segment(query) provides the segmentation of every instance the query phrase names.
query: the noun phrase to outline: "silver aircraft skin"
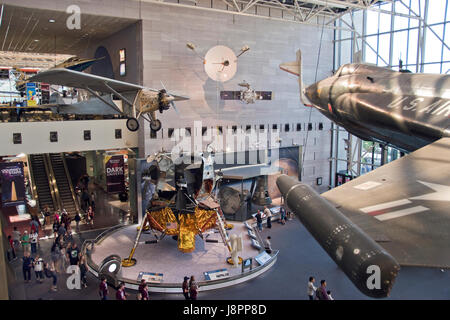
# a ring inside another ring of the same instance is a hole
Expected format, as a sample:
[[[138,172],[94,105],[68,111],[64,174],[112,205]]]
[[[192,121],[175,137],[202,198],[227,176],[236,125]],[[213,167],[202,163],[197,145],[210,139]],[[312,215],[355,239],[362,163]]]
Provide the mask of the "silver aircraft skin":
[[[277,180],[277,185],[288,206],[316,240],[361,292],[370,297],[383,298],[389,295],[401,266],[409,266],[450,269],[450,85],[450,75],[418,74],[400,72],[365,64],[345,64],[332,76],[304,88],[302,83],[301,52],[297,51],[297,61],[280,65],[281,69],[299,77],[300,96],[304,105],[315,108],[328,118],[360,138],[379,142],[385,146],[390,145],[410,153],[372,171],[319,195],[312,187],[285,175],[280,176]]]
[[[334,75],[311,85],[303,89],[301,73],[301,53],[297,52],[297,61],[280,65],[281,69],[299,76],[299,81],[302,101],[307,106],[311,106],[315,108],[328,118],[348,131],[364,140],[379,142],[384,145],[390,145],[407,152],[416,150],[443,137],[450,137],[450,75],[428,74],[418,74],[395,71],[390,69],[367,64],[346,64],[340,67]]]

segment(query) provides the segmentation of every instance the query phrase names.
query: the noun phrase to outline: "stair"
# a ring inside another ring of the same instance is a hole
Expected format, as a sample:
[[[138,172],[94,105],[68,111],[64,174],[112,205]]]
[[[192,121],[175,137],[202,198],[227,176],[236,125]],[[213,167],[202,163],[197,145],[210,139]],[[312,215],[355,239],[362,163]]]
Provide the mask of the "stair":
[[[224,244],[225,244],[230,252],[231,252],[231,243],[226,230],[222,213],[220,209],[220,207],[219,210],[215,209],[217,217],[216,225],[221,236]]]
[[[56,182],[56,184],[61,202],[62,208],[66,210],[70,217],[74,217],[77,211],[77,207],[74,201],[74,197],[70,184],[69,177],[67,176],[64,163],[62,154],[58,153],[49,154],[50,162],[52,167]]]
[[[55,206],[52,196],[44,161],[45,161],[45,154],[35,154],[30,156],[31,164],[31,168],[38,197],[40,209],[43,210],[46,205],[48,206],[51,212],[55,211]]]

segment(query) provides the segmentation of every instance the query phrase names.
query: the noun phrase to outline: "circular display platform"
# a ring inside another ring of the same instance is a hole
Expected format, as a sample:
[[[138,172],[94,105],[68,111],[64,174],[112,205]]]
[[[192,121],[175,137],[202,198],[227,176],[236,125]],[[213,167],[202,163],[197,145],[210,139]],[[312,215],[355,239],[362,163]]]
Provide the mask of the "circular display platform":
[[[276,262],[277,251],[263,265],[259,265],[254,258],[261,252],[251,246],[251,241],[247,233],[247,228],[241,223],[233,223],[234,227],[228,234],[237,234],[242,233],[243,245],[243,251],[238,255],[244,259],[253,258],[252,268],[247,268],[243,274],[241,265],[234,267],[226,262],[230,255],[228,250],[223,244],[219,233],[210,233],[203,241],[199,236],[195,237],[196,249],[191,253],[182,253],[177,248],[177,241],[167,236],[157,243],[152,233],[143,233],[133,256],[134,261],[126,267],[122,267],[117,275],[118,281],[124,282],[127,288],[137,290],[141,275],[156,274],[162,280],[158,283],[149,283],[149,291],[154,292],[181,293],[181,286],[184,277],[194,275],[202,291],[210,290],[234,285],[254,278],[266,271]],[[98,238],[92,246],[92,242],[86,243],[82,247],[88,247],[88,265],[90,270],[95,276],[99,276],[99,267],[104,259],[112,254],[117,255],[123,260],[128,258],[136,236],[136,224],[108,231]],[[226,269],[225,273],[212,280],[208,280],[207,272],[217,271]]]

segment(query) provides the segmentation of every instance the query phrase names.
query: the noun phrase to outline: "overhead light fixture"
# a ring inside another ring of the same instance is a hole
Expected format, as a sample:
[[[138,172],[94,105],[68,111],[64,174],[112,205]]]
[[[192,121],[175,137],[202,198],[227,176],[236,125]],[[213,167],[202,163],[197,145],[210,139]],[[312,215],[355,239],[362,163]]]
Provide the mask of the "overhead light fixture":
[[[55,20],[53,19],[49,19],[50,24],[51,23],[55,23]]]
[[[20,153],[16,155],[17,158],[21,158],[26,156],[26,154],[24,153]]]
[[[40,40],[38,39],[34,39],[34,42],[38,42]]]

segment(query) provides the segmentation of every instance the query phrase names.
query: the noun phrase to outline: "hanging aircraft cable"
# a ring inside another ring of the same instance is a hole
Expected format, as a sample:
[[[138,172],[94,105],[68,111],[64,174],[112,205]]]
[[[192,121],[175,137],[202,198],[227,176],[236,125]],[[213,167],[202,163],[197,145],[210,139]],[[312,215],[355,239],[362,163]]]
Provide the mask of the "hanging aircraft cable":
[[[317,61],[316,65],[314,83],[318,82],[317,81],[318,72],[320,57],[321,53],[322,43],[325,25],[325,19],[323,19],[320,40],[319,44]],[[308,143],[309,129],[308,127],[306,134],[305,145],[304,143],[303,153],[301,161],[302,167],[303,167],[305,160],[306,151]],[[308,126],[309,126],[311,119],[313,108],[311,107],[309,111],[308,122]],[[302,173],[299,174],[302,175]]]

